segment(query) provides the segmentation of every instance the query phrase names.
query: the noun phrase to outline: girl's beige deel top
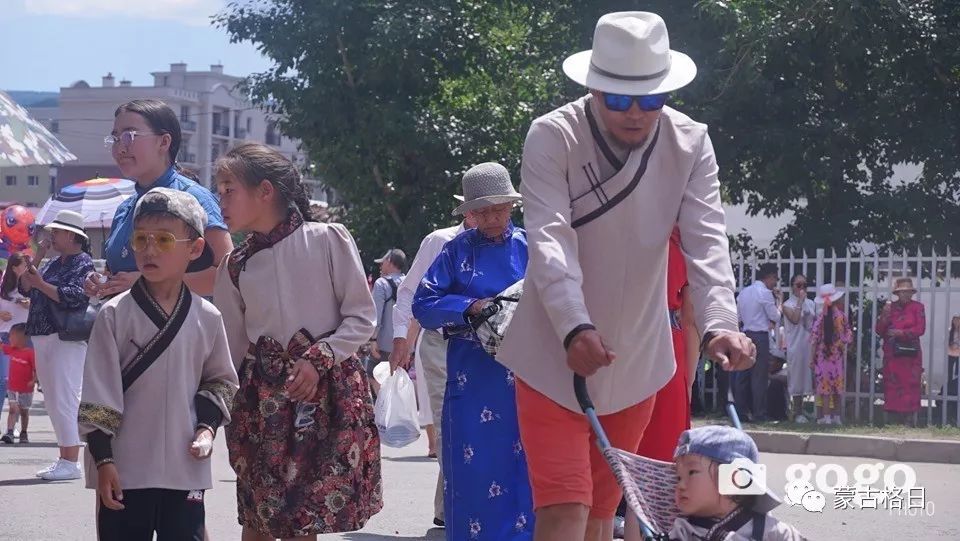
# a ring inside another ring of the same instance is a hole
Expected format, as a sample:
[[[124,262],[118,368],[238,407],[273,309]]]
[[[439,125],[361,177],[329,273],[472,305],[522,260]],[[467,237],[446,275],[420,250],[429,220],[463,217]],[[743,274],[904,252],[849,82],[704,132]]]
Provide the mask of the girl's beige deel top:
[[[242,296],[231,280],[225,260],[220,266],[214,290],[215,303],[222,312],[233,359],[238,368],[245,357],[250,343],[256,343],[261,336],[272,337],[285,347],[296,332],[304,327],[315,339],[332,332],[324,341],[329,344],[338,363],[353,354],[370,339],[376,324],[376,310],[353,238],[343,225],[306,222],[302,226],[269,248],[256,252],[247,262],[238,279]]]
[[[636,404],[657,392],[672,376],[675,366],[666,301],[667,244],[674,225],[679,225],[698,328],[702,334],[711,331],[738,331],[733,275],[719,190],[718,167],[706,126],[666,106],[662,111],[658,126],[642,147],[632,150],[620,171],[607,179],[597,177],[601,162],[610,159],[600,150],[587,118],[589,94],[534,121],[526,140],[521,167],[524,216],[529,245],[528,284],[497,358],[527,384],[570,410],[579,411],[572,386],[573,372],[567,367],[563,339],[580,324],[593,324],[619,358],[587,380],[598,415],[609,414]]]

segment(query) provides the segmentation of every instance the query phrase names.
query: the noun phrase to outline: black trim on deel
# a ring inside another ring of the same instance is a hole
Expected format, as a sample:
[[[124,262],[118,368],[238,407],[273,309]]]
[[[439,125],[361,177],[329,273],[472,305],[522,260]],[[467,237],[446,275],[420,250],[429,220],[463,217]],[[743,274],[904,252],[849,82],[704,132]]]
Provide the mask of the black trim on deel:
[[[587,330],[596,330],[595,326],[591,324],[582,324],[577,326],[572,330],[568,334],[565,338],[563,342],[564,350],[568,349],[570,344],[577,334]]]
[[[604,205],[572,222],[572,227],[577,228],[594,220],[613,208],[629,196],[638,185],[645,173],[648,165],[649,159],[657,143],[661,127],[659,123],[648,148],[644,152],[637,172],[628,186],[618,193]]]
[[[623,168],[624,163],[620,161],[612,150],[607,142],[603,137],[600,131],[589,104],[585,108],[586,115],[592,135],[605,158],[618,172]]]
[[[138,354],[122,374],[122,387],[124,394],[130,387],[168,348],[184,324],[192,304],[192,295],[183,284],[178,301],[169,317],[157,306],[149,295],[142,283],[137,283],[131,290],[131,295],[139,306],[155,324],[162,319],[163,324],[159,326],[158,333]]]

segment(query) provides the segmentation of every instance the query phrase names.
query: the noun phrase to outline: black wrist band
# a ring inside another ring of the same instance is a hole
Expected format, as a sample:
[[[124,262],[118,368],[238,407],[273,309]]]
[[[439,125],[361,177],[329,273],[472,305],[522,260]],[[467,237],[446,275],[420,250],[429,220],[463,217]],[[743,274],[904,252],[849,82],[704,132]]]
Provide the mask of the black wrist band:
[[[570,344],[577,334],[584,331],[589,330],[596,330],[595,326],[591,324],[582,324],[577,326],[572,330],[568,334],[565,338],[563,342],[564,350],[568,349]]]
[[[716,331],[709,331],[704,334],[700,344],[700,350],[701,354],[703,353],[709,344],[718,334]]]

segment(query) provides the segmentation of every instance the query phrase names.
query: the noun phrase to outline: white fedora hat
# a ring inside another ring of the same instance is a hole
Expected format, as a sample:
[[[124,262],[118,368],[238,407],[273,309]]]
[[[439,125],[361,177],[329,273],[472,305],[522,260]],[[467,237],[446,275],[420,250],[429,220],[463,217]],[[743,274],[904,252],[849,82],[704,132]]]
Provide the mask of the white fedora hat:
[[[485,162],[477,165],[469,169],[462,178],[462,187],[464,194],[463,203],[453,211],[453,215],[460,215],[470,211],[498,204],[522,201],[522,196],[514,189],[508,170],[501,164],[494,162]]]
[[[45,226],[46,229],[61,229],[75,233],[85,238],[90,239],[85,232],[83,226],[84,220],[82,215],[76,212],[67,210],[63,210],[58,213],[53,221]]]
[[[697,71],[696,65],[690,57],[682,53],[670,50],[669,39],[665,23],[660,16],[649,12],[616,12],[603,15],[597,23],[593,40],[593,49],[573,54],[563,62],[563,71],[572,80],[591,89],[614,94],[639,95],[661,94],[677,90],[687,85],[695,78]]]
[[[815,302],[818,304],[823,304],[828,297],[831,303],[835,302],[844,296],[845,291],[841,289],[837,289],[831,282],[823,285],[819,288]]]

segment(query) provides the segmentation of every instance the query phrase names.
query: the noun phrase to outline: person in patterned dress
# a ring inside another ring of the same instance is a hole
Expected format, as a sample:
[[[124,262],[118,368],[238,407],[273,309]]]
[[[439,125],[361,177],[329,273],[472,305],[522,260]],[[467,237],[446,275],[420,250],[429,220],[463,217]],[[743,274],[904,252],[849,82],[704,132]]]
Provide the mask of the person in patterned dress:
[[[216,177],[224,218],[231,231],[246,231],[250,235],[220,264],[213,299],[222,313],[231,352],[241,383],[231,411],[232,422],[226,435],[231,465],[237,475],[238,512],[244,541],[283,539],[310,540],[318,534],[358,530],[383,507],[379,437],[374,421],[371,394],[365,373],[355,354],[374,332],[375,308],[354,239],[343,225],[311,222],[309,203],[297,167],[276,151],[260,144],[243,144],[228,152],[217,164]]]
[[[532,496],[528,478],[526,456],[520,439],[513,373],[486,352],[469,323],[469,317],[478,315],[494,296],[524,277],[527,263],[526,231],[513,225],[509,216],[521,196],[513,188],[508,171],[501,164],[485,163],[471,168],[463,177],[464,203],[455,210],[455,215],[471,211],[477,222],[477,228],[464,231],[446,244],[423,278],[413,300],[412,313],[425,329],[441,328],[448,339],[446,392],[444,397],[441,429],[444,478],[444,511],[447,540],[523,541],[532,539],[534,521]]]
[[[821,417],[817,420],[818,424],[843,424],[839,413],[843,393],[845,389],[845,359],[847,346],[853,342],[852,332],[844,312],[838,305],[844,293],[832,284],[825,284],[820,288],[816,303],[822,308],[813,325],[811,340],[814,352],[811,365],[814,371],[816,401],[821,407]]]

